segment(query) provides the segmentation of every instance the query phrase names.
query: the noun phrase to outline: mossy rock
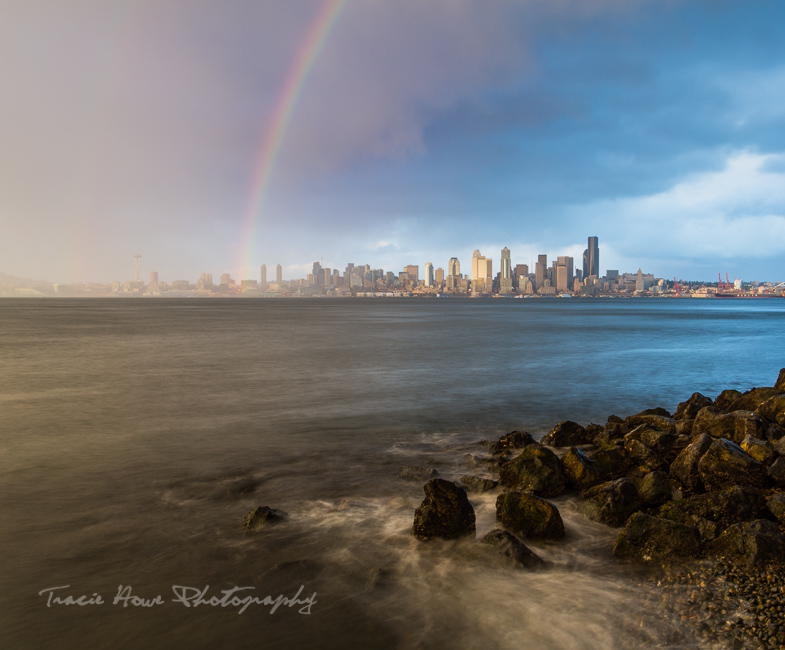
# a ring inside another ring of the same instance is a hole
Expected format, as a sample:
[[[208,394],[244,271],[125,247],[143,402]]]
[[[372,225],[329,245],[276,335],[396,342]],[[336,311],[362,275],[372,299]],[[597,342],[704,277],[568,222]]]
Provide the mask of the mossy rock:
[[[530,491],[542,497],[552,497],[557,496],[565,490],[565,481],[558,458],[552,451],[540,445],[534,444],[524,448],[521,454],[501,466],[499,473],[499,481],[504,486],[510,488]]]
[[[776,524],[767,520],[758,520],[754,521],[736,524],[728,528],[714,540],[706,544],[706,554],[720,556],[737,563],[749,565],[757,564],[780,563],[785,561],[785,540]]]
[[[521,492],[506,492],[498,496],[496,502],[496,519],[500,524],[513,533],[526,538],[557,540],[563,538],[565,533],[563,522],[557,507],[546,500],[530,494]]]
[[[697,528],[669,520],[653,517],[639,512],[632,515],[627,521],[624,528],[617,538],[613,548],[613,555],[618,559],[629,560],[646,564],[652,564],[675,558],[692,558],[700,553],[701,539]]]
[[[584,492],[584,501],[581,505],[581,509],[588,518],[607,525],[617,527],[623,525],[630,515],[642,505],[636,488],[633,482],[625,477],[617,480],[604,483],[594,487]]]
[[[412,531],[413,535],[419,539],[425,541],[437,538],[446,539],[454,539],[475,535],[475,514],[464,489],[452,482],[442,479],[436,478],[427,482],[423,487],[425,498],[421,505],[415,512],[414,521]]]

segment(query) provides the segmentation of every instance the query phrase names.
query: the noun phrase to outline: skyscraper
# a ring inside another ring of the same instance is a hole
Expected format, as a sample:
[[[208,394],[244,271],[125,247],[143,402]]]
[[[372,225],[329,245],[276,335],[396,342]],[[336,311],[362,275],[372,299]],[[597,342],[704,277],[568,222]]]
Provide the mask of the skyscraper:
[[[262,263],[260,273],[260,287],[263,291],[267,286],[267,272],[266,265]]]
[[[448,276],[456,277],[457,278],[460,274],[460,265],[459,260],[455,257],[450,259],[448,266]]]
[[[472,291],[475,293],[485,293],[489,291],[492,280],[492,260],[482,256],[479,250],[475,250],[472,259],[472,275],[471,279],[472,285]]]
[[[434,282],[433,265],[430,261],[425,264],[425,274],[424,281],[426,287],[433,287]]]
[[[408,265],[403,269],[409,276],[410,281],[416,285],[419,281],[419,265]]]
[[[598,278],[600,277],[599,256],[598,237],[593,236],[588,238],[588,248],[584,251],[583,262],[583,273],[584,279],[592,275]]]
[[[512,293],[512,275],[511,254],[508,248],[506,247],[501,250],[501,265],[499,285],[499,293]]]
[[[538,261],[535,265],[535,290],[538,290],[544,286],[544,282],[547,277],[547,255],[538,255]]]
[[[276,283],[280,285],[282,282],[282,267],[279,263],[276,268]]]

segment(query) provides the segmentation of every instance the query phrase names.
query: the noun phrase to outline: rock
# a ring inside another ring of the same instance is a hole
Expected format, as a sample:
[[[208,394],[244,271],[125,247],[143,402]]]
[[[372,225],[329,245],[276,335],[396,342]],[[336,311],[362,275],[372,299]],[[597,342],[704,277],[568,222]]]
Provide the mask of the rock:
[[[700,535],[697,528],[669,520],[653,517],[640,512],[632,515],[617,538],[613,548],[613,556],[619,559],[631,560],[648,564],[670,559],[695,557],[700,551]]]
[[[769,387],[754,388],[746,392],[740,397],[732,402],[727,410],[728,412],[741,410],[754,411],[770,398],[775,396],[782,395],[783,391],[777,388]]]
[[[498,482],[494,480],[472,476],[463,476],[460,480],[467,492],[478,493],[488,492],[498,486]]]
[[[565,481],[561,469],[558,457],[550,450],[540,445],[534,444],[525,447],[520,455],[505,463],[501,466],[499,474],[499,481],[503,486],[515,489],[527,490],[544,497],[552,497],[557,496],[565,490]]]
[[[638,495],[642,502],[647,506],[659,506],[672,498],[672,487],[670,479],[666,472],[658,471],[654,471],[645,475],[638,490]]]
[[[621,424],[625,421],[624,420],[618,416],[614,415],[610,415],[607,420],[607,424]]]
[[[726,438],[738,444],[743,440],[746,435],[762,438],[766,435],[767,425],[759,416],[750,411],[735,411],[731,413],[725,413],[717,408],[709,406],[702,409],[695,418],[693,429],[693,434],[707,433],[715,438]]]
[[[624,448],[616,445],[604,445],[588,455],[589,459],[599,464],[604,476],[608,479],[616,479],[626,476],[632,468],[634,464],[632,460],[628,455]]]
[[[553,539],[562,539],[565,533],[562,519],[556,506],[545,500],[528,493],[516,492],[505,492],[498,496],[496,502],[496,520],[510,531],[526,538]]]
[[[584,494],[584,501],[580,508],[588,518],[604,524],[617,527],[623,525],[627,518],[640,507],[641,502],[633,482],[626,478],[622,478],[617,480],[604,483],[589,489]]]
[[[677,436],[672,432],[659,430],[654,428],[649,425],[644,425],[640,434],[640,441],[660,455],[664,455],[668,454],[677,440]]]
[[[768,469],[767,474],[780,488],[785,487],[785,457],[779,456]]]
[[[595,447],[601,447],[605,445],[614,444],[615,441],[623,440],[625,433],[623,424],[617,423],[609,423],[604,427],[602,431],[595,436],[592,441]]]
[[[765,564],[785,561],[785,539],[781,534],[777,525],[773,522],[761,519],[756,521],[737,524],[729,527],[714,540],[706,544],[706,550],[707,554],[722,556],[733,561],[749,565],[754,564]]]
[[[780,523],[781,524],[785,524],[785,493],[775,493],[767,498],[767,506],[769,510]]]
[[[655,451],[640,441],[632,437],[635,435],[635,430],[625,437],[624,448],[628,456],[637,463],[646,467],[649,471],[653,471],[667,468],[667,463],[665,459]]]
[[[698,464],[700,460],[712,444],[713,440],[708,434],[701,434],[679,454],[670,466],[670,476],[679,484],[683,487],[691,491],[699,491],[703,489],[703,484],[698,471]]]
[[[785,391],[785,368],[782,368],[779,373],[778,378],[775,384],[775,388],[780,390]]]
[[[676,426],[676,430],[675,432],[678,438],[685,436],[688,438],[692,438],[693,434],[694,423],[694,419],[686,419],[682,420],[678,420]]]
[[[625,419],[624,423],[630,431],[642,425],[647,425],[653,429],[674,433],[676,429],[676,421],[668,416],[650,414],[644,411],[643,413],[631,416]]]
[[[443,479],[435,478],[427,482],[423,487],[425,498],[421,505],[415,512],[412,532],[415,537],[424,541],[436,538],[449,539],[454,539],[475,534],[475,514],[464,489],[449,481]]]
[[[572,421],[564,421],[559,423],[548,432],[541,440],[541,444],[556,447],[565,447],[584,444],[587,442],[584,427]]]
[[[698,464],[698,470],[701,480],[708,491],[720,490],[735,485],[747,485],[762,487],[766,484],[766,467],[753,459],[736,444],[726,439],[714,440]]]
[[[581,451],[575,447],[571,447],[560,460],[563,475],[567,486],[579,490],[584,490],[600,483],[604,481],[602,469],[598,462],[590,459]]]
[[[758,406],[755,410],[756,413],[770,422],[785,428],[785,395],[779,394],[770,398]]]
[[[766,501],[759,489],[751,486],[735,486],[728,489],[682,499],[676,499],[663,504],[657,516],[686,524],[699,526],[695,520],[707,520],[716,524],[721,531],[732,525],[768,517]],[[702,536],[706,538],[703,530],[701,530]]]
[[[667,418],[671,418],[670,412],[663,408],[659,407],[654,408],[646,409],[640,412],[638,415],[654,415]]]
[[[730,406],[737,400],[744,395],[739,391],[734,389],[726,389],[721,392],[719,396],[715,399],[714,403],[716,407],[724,411],[728,411]]]
[[[591,443],[594,444],[594,441],[598,435],[602,434],[604,427],[598,424],[591,423],[585,427],[584,432],[584,438],[587,444]]]
[[[403,479],[421,482],[426,481],[438,475],[438,471],[433,468],[426,468],[419,466],[406,466],[401,469],[398,476]]]
[[[532,569],[544,566],[544,561],[532,551],[522,542],[506,530],[498,529],[493,529],[482,538],[481,543],[492,547],[502,557],[506,559],[516,566]]]
[[[678,404],[674,419],[679,420],[690,420],[694,419],[699,411],[706,406],[712,406],[713,404],[712,400],[699,392],[694,392],[687,401]]]
[[[492,446],[492,454],[498,454],[517,449],[521,449],[536,442],[528,432],[522,431],[513,431],[503,436]]]
[[[257,530],[268,524],[279,522],[283,520],[288,516],[285,512],[264,506],[260,506],[249,512],[243,519],[243,527],[246,532]]]
[[[776,452],[764,441],[749,435],[742,440],[740,447],[751,457],[758,462],[768,466],[773,462],[777,456]]]

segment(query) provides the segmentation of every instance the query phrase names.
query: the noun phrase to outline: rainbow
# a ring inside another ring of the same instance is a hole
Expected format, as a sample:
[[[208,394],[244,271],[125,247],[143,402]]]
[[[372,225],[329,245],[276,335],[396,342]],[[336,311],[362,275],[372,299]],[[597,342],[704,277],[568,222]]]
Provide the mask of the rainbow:
[[[302,44],[298,49],[271,117],[265,129],[261,149],[254,172],[250,199],[243,220],[243,235],[238,273],[245,274],[249,268],[256,226],[260,218],[264,201],[281,147],[294,111],[295,106],[311,70],[330,32],[347,0],[325,0],[308,30]],[[241,274],[236,280],[244,279]]]

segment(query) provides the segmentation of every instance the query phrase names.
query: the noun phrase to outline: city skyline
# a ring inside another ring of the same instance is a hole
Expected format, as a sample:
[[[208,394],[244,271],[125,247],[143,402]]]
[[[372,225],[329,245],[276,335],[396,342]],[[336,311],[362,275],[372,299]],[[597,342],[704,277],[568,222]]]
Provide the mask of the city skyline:
[[[125,276],[133,254],[163,277],[198,277],[208,260],[214,272],[254,278],[259,265],[283,264],[286,278],[303,277],[315,258],[333,269],[347,259],[366,259],[383,268],[402,268],[457,257],[470,266],[473,250],[498,251],[507,245],[519,262],[534,267],[538,254],[572,258],[583,268],[581,232],[594,232],[602,241],[602,268],[646,268],[656,275],[710,281],[718,274],[768,281],[781,278],[785,264],[785,4],[773,2],[622,0],[387,2],[380,0],[304,0],[296,4],[265,0],[150,3],[77,0],[66,5],[8,2],[0,10],[0,34],[5,45],[0,108],[0,272],[56,283],[107,282]]]

